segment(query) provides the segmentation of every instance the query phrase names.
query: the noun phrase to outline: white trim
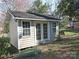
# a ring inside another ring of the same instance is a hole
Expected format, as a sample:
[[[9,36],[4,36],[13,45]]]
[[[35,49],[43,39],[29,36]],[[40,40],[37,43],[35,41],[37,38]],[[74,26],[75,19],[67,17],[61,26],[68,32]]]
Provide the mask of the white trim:
[[[18,43],[17,46],[18,44],[17,48],[19,49],[20,48],[20,44],[18,36],[18,22],[15,21],[16,25],[17,29],[16,27],[17,31],[16,29],[17,33],[17,39]],[[13,19],[14,20],[15,20],[13,15],[11,15]]]
[[[44,40],[43,35],[44,37],[43,32],[43,24],[39,23],[41,24],[41,41],[43,41]]]
[[[27,28],[28,29],[30,29],[30,35],[23,35],[23,34],[22,32],[22,37],[30,37],[31,35],[31,21],[24,21],[25,22],[29,22],[30,24],[30,28]],[[22,22],[22,27],[23,31],[25,28],[23,28],[23,21]]]
[[[35,29],[35,40],[37,40],[37,38],[36,35],[37,37],[36,32],[36,23],[34,23]]]
[[[50,40],[50,22],[48,22],[48,40]]]
[[[38,19],[28,18],[24,18],[14,17],[14,19],[18,19],[29,20],[34,20],[39,21],[37,20],[41,21],[39,20],[44,21],[61,21],[59,20],[53,20],[55,19],[51,20],[43,19]]]
[[[49,35],[51,34],[48,34],[50,31],[48,29],[48,22],[46,22],[47,26],[47,36],[48,36],[47,39],[44,39],[43,30],[43,24],[46,24],[44,23],[39,22],[35,23],[38,24],[39,23],[41,27],[41,39],[37,41],[43,41],[42,42],[46,40],[49,40]],[[35,39],[37,40],[37,38]],[[35,26],[36,26],[36,25],[35,24]]]
[[[43,40],[49,40],[48,35],[48,21],[47,23],[43,23],[42,26],[43,30],[42,28],[43,33],[42,31],[43,34],[44,32],[43,24],[47,24],[47,37],[48,38],[44,39],[44,35],[41,36],[43,36]]]
[[[59,34],[59,23],[57,21],[56,26],[56,36],[60,35]]]

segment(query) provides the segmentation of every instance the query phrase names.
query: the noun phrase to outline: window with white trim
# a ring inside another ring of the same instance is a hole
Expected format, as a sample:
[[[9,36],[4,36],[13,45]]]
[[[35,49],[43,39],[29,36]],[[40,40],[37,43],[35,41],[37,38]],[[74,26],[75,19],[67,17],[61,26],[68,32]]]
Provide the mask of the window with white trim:
[[[56,22],[52,22],[52,28],[56,28]]]
[[[30,36],[30,22],[24,22],[23,20],[23,36]]]
[[[43,36],[44,34],[43,38],[46,39],[48,38],[48,29],[47,24],[43,24]]]
[[[54,33],[55,31],[56,33],[56,22],[52,22],[51,26]]]
[[[36,25],[36,30],[37,40],[41,40],[41,24],[39,23],[37,24]]]

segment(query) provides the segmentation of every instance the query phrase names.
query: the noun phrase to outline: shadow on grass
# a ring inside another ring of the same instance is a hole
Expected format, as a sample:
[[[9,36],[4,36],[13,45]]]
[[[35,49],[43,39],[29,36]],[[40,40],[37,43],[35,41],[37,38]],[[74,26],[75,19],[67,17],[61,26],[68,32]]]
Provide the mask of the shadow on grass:
[[[11,53],[9,54],[15,54],[19,52],[17,48],[16,48],[12,45],[9,47],[8,47],[7,51]]]
[[[32,55],[32,53],[30,54],[28,54],[29,55],[31,56],[27,56],[27,54],[25,56],[23,53],[23,55],[19,55],[18,58],[14,58],[17,59],[79,59],[79,51],[62,51],[64,50],[56,51],[52,51],[50,48],[48,51],[39,53],[37,54],[33,54],[35,53],[34,51]]]
[[[79,44],[79,39],[64,39],[56,41],[55,41],[51,44],[57,44],[66,45],[70,45]]]
[[[17,57],[15,59],[79,59],[79,39],[69,39],[69,40],[67,39],[67,40],[55,41],[53,43],[50,44],[42,45],[41,46],[37,46],[37,48],[34,48],[34,47],[33,48],[29,48],[29,49],[24,50],[18,54]],[[40,52],[38,53],[38,49],[40,49]],[[45,50],[45,51],[42,51]],[[38,47],[39,47],[39,48]],[[38,49],[37,49],[38,48]]]
[[[72,32],[78,33],[79,31],[71,29],[65,29],[60,31]]]
[[[54,53],[51,53],[51,51],[49,52],[43,52],[36,54],[35,53],[37,52],[33,51],[35,52],[27,53],[25,53],[21,54],[23,53],[19,54],[16,58],[13,59],[53,59],[51,58],[56,59],[56,57]]]

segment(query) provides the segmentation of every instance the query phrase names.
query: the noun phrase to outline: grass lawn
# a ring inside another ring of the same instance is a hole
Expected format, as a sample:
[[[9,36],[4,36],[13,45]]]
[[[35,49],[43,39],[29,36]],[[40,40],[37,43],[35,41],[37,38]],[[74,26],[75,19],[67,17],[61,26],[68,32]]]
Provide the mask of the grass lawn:
[[[33,55],[32,54],[29,54],[30,56],[24,56],[25,52],[27,52],[28,50],[26,50],[22,53],[22,55],[21,54],[19,59],[79,59],[79,40],[78,39],[71,39],[71,40],[70,39],[69,40],[61,40],[61,41],[56,41],[50,44],[46,44],[46,45],[40,45],[36,47],[33,47],[33,48],[36,48],[35,50],[30,50],[30,51],[34,51],[34,52],[30,52],[33,53]],[[34,53],[36,53],[35,51],[40,50],[41,52],[34,55]],[[38,49],[36,50],[36,49]],[[21,57],[23,57],[21,58]],[[24,53],[24,54],[23,53]],[[18,56],[19,57],[19,56]],[[17,59],[17,58],[16,59]]]
[[[70,32],[66,31],[64,32],[67,37],[67,35],[71,36],[79,34],[79,33],[75,32]]]
[[[61,31],[65,32],[64,33],[64,35],[68,36],[72,36],[77,35],[79,34],[79,32],[74,30],[71,30],[67,29],[69,30],[66,29]]]

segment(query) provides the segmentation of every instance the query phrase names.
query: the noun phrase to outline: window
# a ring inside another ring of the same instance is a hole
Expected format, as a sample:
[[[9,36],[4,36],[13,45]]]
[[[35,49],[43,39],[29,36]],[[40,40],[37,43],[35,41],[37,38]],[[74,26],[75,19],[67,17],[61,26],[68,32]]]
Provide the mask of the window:
[[[56,22],[53,22],[52,25],[53,28],[56,28]]]
[[[30,22],[23,22],[23,36],[31,35],[30,34]]]
[[[56,34],[56,22],[51,22],[51,34],[50,32],[51,36],[52,39],[55,38]]]
[[[37,24],[36,26],[36,30],[37,40],[41,40],[41,24]]]
[[[52,22],[54,23],[51,23],[51,25],[53,33],[57,32],[56,31],[56,22]]]
[[[43,38],[46,39],[48,38],[48,36],[47,33],[48,35],[47,31],[48,33],[47,24],[43,24],[43,36],[44,34]]]

